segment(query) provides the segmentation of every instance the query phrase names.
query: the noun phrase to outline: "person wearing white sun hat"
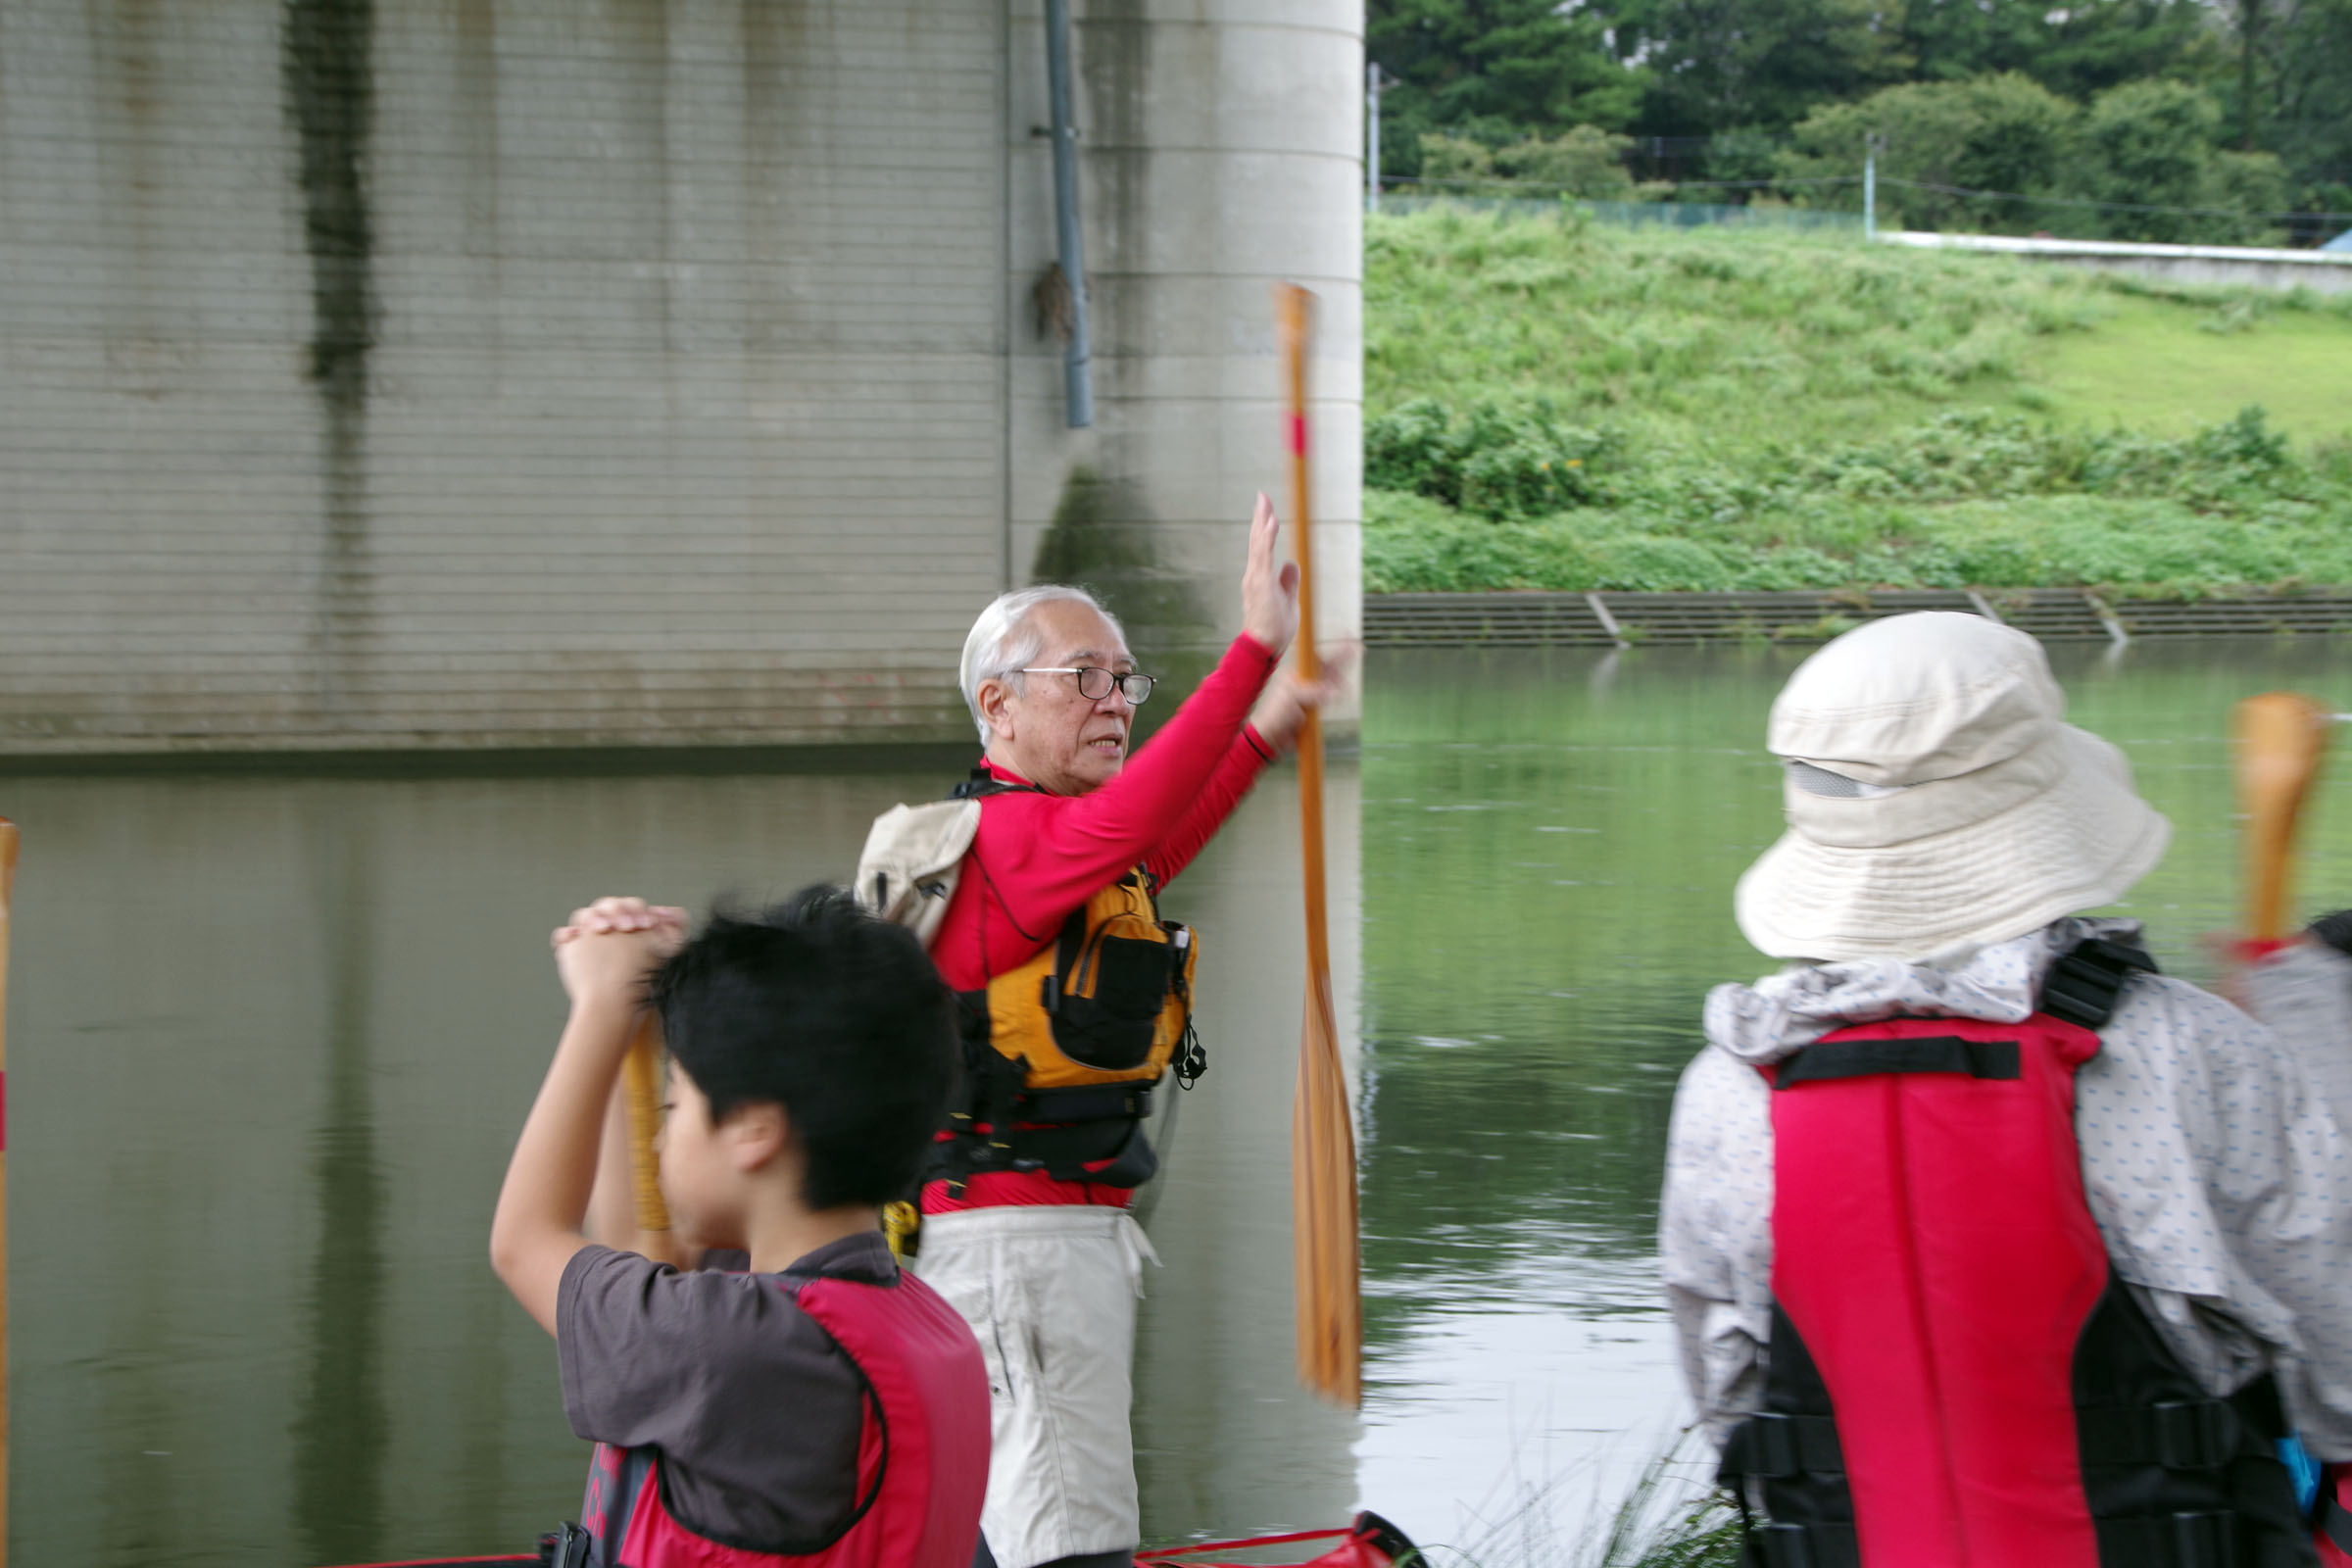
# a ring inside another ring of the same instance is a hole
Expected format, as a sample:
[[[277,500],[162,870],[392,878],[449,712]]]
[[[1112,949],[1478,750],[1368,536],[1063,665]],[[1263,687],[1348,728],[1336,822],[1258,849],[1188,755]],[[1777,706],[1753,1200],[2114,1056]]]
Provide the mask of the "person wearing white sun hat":
[[[1746,939],[1787,969],[1708,996],[1706,1041],[1675,1094],[1660,1221],[1661,1261],[1690,1388],[1750,1524],[1755,1560],[1772,1566],[2283,1568],[2318,1562],[2306,1513],[2316,1488],[2277,1445],[2291,1430],[2320,1461],[2352,1462],[2352,1158],[2327,1102],[2269,1033],[2221,999],[2153,972],[2135,921],[2083,914],[2122,898],[2161,858],[2170,834],[2114,746],[2063,721],[2064,699],[2034,639],[1979,616],[1928,612],[1874,621],[1832,642],[1797,668],[1772,709],[1767,744],[1784,762],[1787,832],[1740,880],[1734,912]]]

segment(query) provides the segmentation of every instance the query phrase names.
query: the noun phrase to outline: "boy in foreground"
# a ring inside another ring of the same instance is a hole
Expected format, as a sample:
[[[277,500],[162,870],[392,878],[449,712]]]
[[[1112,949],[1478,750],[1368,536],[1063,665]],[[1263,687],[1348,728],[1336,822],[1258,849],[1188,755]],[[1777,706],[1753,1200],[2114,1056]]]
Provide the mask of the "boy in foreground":
[[[970,1330],[927,1286],[898,1270],[878,1227],[878,1205],[910,1187],[948,1096],[956,1049],[952,999],[913,938],[867,916],[839,891],[814,887],[757,916],[717,914],[689,942],[681,910],[609,898],[576,912],[553,939],[571,1012],[510,1166],[492,1226],[492,1264],[518,1300],[558,1341],[564,1401],[575,1433],[598,1444],[584,1510],[596,1568],[753,1568],[785,1556],[845,1568],[967,1568],[975,1546],[989,1449],[989,1389]],[[661,1151],[662,1191],[680,1239],[702,1249],[747,1250],[750,1272],[688,1271],[591,1242],[583,1232],[610,1100],[641,1008],[658,1008],[672,1057]]]

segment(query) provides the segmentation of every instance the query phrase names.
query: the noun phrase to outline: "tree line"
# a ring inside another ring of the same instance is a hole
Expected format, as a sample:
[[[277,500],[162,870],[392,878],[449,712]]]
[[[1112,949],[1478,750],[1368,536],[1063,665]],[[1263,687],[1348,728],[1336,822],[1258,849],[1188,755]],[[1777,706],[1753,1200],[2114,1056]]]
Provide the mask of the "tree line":
[[[1882,213],[1908,226],[2184,241],[2318,238],[2352,225],[2322,215],[2352,213],[2352,0],[1370,0],[1369,54],[1392,83],[1382,94],[1382,173],[1452,189],[1556,189],[1570,194],[1858,207],[1865,140],[1878,140]]]

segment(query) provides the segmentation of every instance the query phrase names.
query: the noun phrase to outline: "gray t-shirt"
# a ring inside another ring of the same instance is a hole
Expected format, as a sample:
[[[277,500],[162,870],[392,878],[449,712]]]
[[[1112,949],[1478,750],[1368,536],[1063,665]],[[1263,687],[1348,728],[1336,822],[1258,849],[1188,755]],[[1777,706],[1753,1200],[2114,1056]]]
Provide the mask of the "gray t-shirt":
[[[673,1515],[691,1531],[731,1544],[795,1555],[822,1548],[850,1525],[858,1508],[858,1452],[868,1395],[863,1378],[845,1351],[816,1321],[801,1310],[785,1282],[826,1277],[887,1284],[898,1272],[882,1235],[870,1232],[832,1243],[798,1259],[779,1276],[704,1269],[685,1273],[636,1254],[592,1245],[572,1256],[560,1283],[557,1335],[564,1408],[575,1433],[585,1440],[660,1450],[665,1498]]]

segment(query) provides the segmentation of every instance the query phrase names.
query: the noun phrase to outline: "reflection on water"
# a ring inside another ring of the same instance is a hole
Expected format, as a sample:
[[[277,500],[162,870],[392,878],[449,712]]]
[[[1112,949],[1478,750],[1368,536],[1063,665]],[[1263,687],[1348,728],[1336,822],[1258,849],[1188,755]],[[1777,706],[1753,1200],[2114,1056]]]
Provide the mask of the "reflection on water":
[[[576,1504],[585,1452],[564,1428],[551,1347],[500,1292],[483,1259],[489,1200],[562,1016],[544,933],[580,897],[624,887],[689,903],[728,887],[757,898],[843,871],[874,811],[949,782],[912,770],[836,774],[466,779],[32,778],[0,780],[0,811],[25,824],[16,978],[15,1521],[19,1560],[112,1565],[310,1563],[518,1546]],[[1706,985],[1760,971],[1730,921],[1730,885],[1777,828],[1777,775],[1759,752],[1764,711],[1793,655],[1639,651],[1626,655],[1375,657],[1361,767],[1338,770],[1333,815],[1338,984],[1360,1011],[1369,1379],[1361,1419],[1317,1407],[1291,1380],[1287,1129],[1300,1005],[1294,796],[1272,777],[1170,896],[1174,913],[1202,927],[1208,1078],[1175,1103],[1138,1366],[1139,1463],[1152,1534],[1333,1523],[1360,1499],[1427,1539],[1525,1554],[1580,1519],[1684,1418],[1649,1252],[1666,1110]],[[2197,935],[2229,925],[2235,877],[2222,724],[2236,695],[2291,683],[2347,706],[2325,644],[2141,649],[2065,668],[2079,720],[2118,740],[2176,829],[2175,851],[2134,901],[2170,967],[2200,974]],[[2320,804],[2310,903],[2345,881],[2352,829]]]
[[[384,1176],[378,1162],[369,1081],[371,996],[378,916],[365,822],[328,821],[310,833],[319,910],[335,911],[323,948],[325,1093],[305,1174],[317,1199],[317,1239],[300,1335],[309,1348],[309,1367],[292,1434],[295,1474],[294,1518],[306,1558],[318,1563],[362,1560],[384,1539],[382,1463],[387,1430],[380,1345],[385,1261],[382,1250]]]

